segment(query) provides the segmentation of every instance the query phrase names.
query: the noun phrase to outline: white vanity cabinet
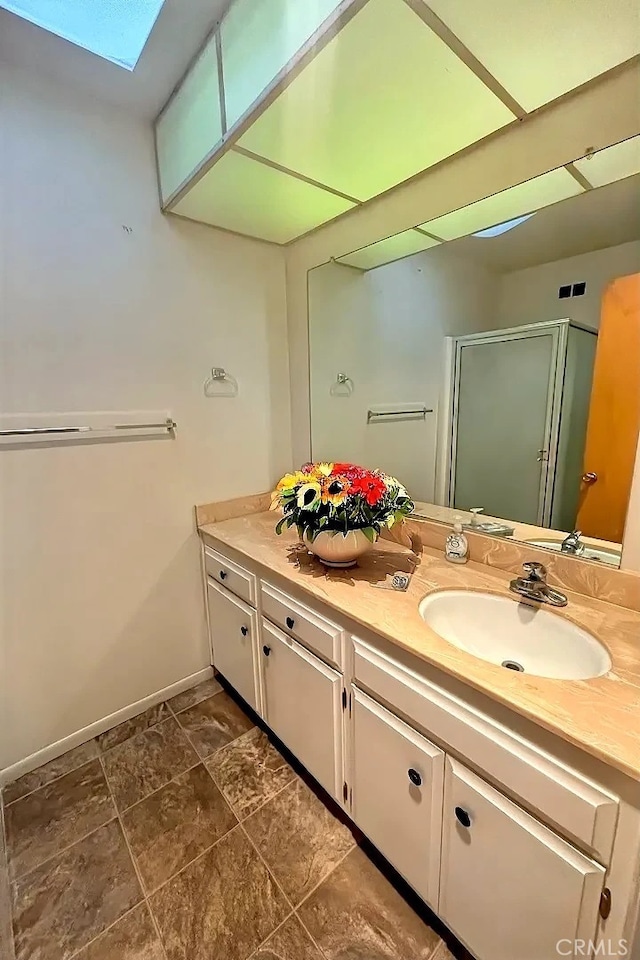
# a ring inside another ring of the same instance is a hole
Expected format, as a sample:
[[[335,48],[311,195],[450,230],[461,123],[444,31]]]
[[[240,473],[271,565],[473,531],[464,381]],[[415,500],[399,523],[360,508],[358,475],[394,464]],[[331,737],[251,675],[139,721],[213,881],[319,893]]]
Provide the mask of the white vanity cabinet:
[[[259,710],[259,693],[257,679],[256,651],[258,640],[258,618],[256,610],[207,577],[207,595],[213,663],[222,674],[254,710]]]
[[[342,675],[326,664],[305,647],[263,618],[261,651],[264,698],[264,718],[268,725],[327,791],[335,798],[342,800],[343,793],[342,760]]]
[[[554,739],[436,671],[368,629],[361,629],[298,589],[289,594],[285,583],[250,562],[244,565],[207,545],[204,564],[214,665],[247,701],[418,894],[479,960],[551,960],[576,942],[638,938],[640,886],[635,865],[640,861],[640,802],[636,784],[558,738]],[[590,949],[575,956],[598,956]]]
[[[559,955],[556,945],[565,950],[576,940],[593,941],[595,937],[600,899],[604,885],[605,869],[581,853],[457,761],[446,757],[439,909],[438,913],[447,925],[473,952],[477,960],[545,960]]]
[[[438,909],[443,780],[445,760],[445,753],[360,690],[354,689],[352,696],[353,756],[352,779],[352,817],[367,836],[434,911]]]

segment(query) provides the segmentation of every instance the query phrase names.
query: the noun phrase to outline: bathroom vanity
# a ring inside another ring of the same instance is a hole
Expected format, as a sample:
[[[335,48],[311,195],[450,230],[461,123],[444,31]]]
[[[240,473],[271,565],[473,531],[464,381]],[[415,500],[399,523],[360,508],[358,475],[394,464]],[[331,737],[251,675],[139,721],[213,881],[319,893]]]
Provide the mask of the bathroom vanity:
[[[514,672],[478,658],[442,638],[421,618],[419,606],[426,596],[441,590],[480,591],[508,598],[509,573],[477,563],[455,568],[436,549],[424,548],[406,593],[380,588],[390,573],[413,570],[417,557],[399,543],[381,542],[354,570],[327,572],[290,535],[275,537],[273,513],[258,513],[200,527],[212,663],[337,802],[411,886],[479,960],[550,960],[557,956],[592,956],[588,943],[597,939],[613,944],[609,956],[637,956],[640,857],[640,613],[572,593],[560,617],[595,636],[611,656],[611,670],[589,680],[555,679]],[[573,941],[587,942],[581,954]]]

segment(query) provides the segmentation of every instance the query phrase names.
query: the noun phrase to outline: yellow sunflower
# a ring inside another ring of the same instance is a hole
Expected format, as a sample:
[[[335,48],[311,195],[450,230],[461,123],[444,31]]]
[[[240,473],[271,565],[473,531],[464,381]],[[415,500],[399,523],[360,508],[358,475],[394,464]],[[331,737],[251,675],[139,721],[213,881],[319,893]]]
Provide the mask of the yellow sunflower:
[[[321,497],[322,503],[328,503],[338,507],[344,500],[347,495],[350,485],[349,479],[343,476],[338,475],[336,476],[329,476],[323,479]]]

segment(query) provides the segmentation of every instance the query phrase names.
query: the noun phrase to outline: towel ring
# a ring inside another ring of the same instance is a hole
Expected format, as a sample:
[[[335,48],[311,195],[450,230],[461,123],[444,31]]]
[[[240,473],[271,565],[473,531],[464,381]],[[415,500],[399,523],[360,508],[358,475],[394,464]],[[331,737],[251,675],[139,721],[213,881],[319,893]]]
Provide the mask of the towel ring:
[[[348,397],[352,395],[354,388],[353,380],[345,373],[338,373],[335,381],[331,386],[329,392],[331,396],[338,397]]]
[[[221,367],[214,367],[211,371],[211,375],[205,380],[204,387],[204,395],[209,398],[220,397],[236,397],[238,394],[238,381]]]

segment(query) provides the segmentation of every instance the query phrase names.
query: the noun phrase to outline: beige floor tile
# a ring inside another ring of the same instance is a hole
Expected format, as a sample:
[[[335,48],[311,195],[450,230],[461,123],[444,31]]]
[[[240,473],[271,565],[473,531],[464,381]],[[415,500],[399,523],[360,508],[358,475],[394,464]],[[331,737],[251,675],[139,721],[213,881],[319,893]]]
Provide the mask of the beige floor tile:
[[[413,910],[359,848],[356,848],[303,904],[298,911],[301,919],[328,960],[354,960],[365,957],[369,960],[431,960],[441,941],[439,937]]]
[[[202,764],[183,774],[128,810],[123,815],[123,825],[147,890],[155,889],[207,849],[237,824],[236,818],[206,769]]]
[[[299,778],[292,783],[245,821],[246,829],[294,906],[300,902],[340,861],[354,845],[354,839],[350,830],[338,820],[322,802]]]
[[[74,960],[166,960],[146,904],[140,904],[77,954]]]
[[[113,818],[116,813],[100,763],[94,760],[44,787],[14,802],[5,809],[5,824],[7,836],[7,852],[10,872],[14,877],[27,872]]]
[[[250,730],[254,725],[230,696],[224,691],[177,714],[179,722],[188,735],[190,740],[200,756],[206,759],[219,749]]]
[[[205,700],[223,690],[221,684],[213,677],[177,695],[168,701],[168,705],[175,714]]]
[[[245,960],[285,918],[289,909],[283,896],[241,828],[237,827],[211,849],[157,891],[150,899],[151,907],[159,924],[168,960]]]
[[[265,733],[256,727],[245,735],[218,751],[207,762],[208,768],[238,817],[244,819],[283,788],[295,778],[295,772],[271,743]]]
[[[57,758],[24,775],[16,781],[5,786],[3,793],[3,798],[6,805],[44,786],[96,758],[98,754],[97,742],[92,739]]]
[[[141,800],[176,776],[197,763],[198,757],[175,719],[169,718],[132,738],[104,754],[103,761],[109,782],[119,809],[123,810]]]
[[[291,916],[253,956],[250,960],[323,960],[322,956],[299,921],[295,916]]]
[[[141,900],[142,892],[118,821],[114,820],[94,832],[59,855],[18,880],[13,887],[14,930],[17,960],[65,960],[101,933]]]
[[[114,727],[97,737],[97,743],[100,750],[105,751],[125,742],[131,738],[168,718],[171,715],[166,703],[161,703],[148,709],[142,713]]]

